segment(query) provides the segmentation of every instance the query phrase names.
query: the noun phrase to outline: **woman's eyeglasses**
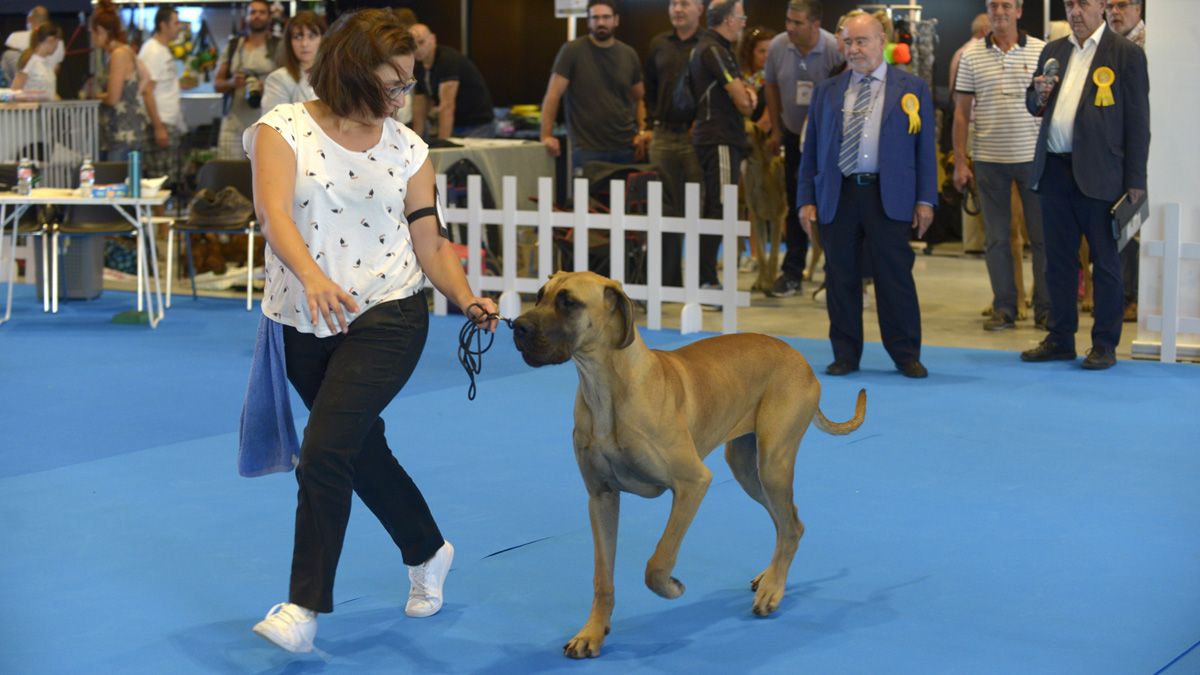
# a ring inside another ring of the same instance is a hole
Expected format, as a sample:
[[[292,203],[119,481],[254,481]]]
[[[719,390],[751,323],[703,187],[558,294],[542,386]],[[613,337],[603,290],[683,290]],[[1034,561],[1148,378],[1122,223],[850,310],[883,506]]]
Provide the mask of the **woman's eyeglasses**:
[[[390,98],[395,98],[404,95],[406,96],[410,94],[416,86],[417,82],[416,78],[411,78],[403,84],[396,86],[387,88],[386,92]]]

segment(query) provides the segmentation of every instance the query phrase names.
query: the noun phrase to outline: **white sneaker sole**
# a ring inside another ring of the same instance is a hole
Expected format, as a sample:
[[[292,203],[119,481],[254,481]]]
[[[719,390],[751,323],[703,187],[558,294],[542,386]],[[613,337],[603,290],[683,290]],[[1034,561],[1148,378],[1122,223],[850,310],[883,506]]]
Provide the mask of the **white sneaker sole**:
[[[268,630],[261,630],[257,624],[253,629],[254,633],[262,638],[269,643],[286,651],[292,653],[308,653],[312,652],[314,648],[312,644],[305,645],[298,648],[293,648],[279,641]]]

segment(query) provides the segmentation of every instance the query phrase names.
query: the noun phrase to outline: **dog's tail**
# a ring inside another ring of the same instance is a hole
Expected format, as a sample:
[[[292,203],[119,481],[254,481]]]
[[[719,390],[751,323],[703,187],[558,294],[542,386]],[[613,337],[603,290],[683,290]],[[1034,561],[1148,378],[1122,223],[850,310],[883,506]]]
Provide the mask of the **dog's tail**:
[[[815,418],[815,424],[821,430],[832,435],[846,435],[858,429],[865,420],[866,404],[866,390],[861,388],[857,398],[855,416],[847,422],[837,423],[831,421],[823,414],[818,405]]]

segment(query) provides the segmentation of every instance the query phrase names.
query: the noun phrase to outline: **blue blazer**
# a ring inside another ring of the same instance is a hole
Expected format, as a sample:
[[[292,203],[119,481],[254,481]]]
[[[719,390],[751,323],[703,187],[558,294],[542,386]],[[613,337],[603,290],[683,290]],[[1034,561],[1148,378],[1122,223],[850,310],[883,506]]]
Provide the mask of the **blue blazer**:
[[[1129,189],[1146,189],[1148,153],[1150,138],[1149,85],[1146,56],[1140,47],[1106,27],[1101,36],[1074,119],[1072,149],[1072,172],[1082,194],[1095,199],[1112,202]],[[1027,92],[1027,107],[1032,114],[1042,116],[1043,120],[1037,142],[1030,183],[1036,191],[1044,170],[1049,125],[1058,101],[1058,87],[1051,94],[1044,110],[1039,110],[1037,93],[1031,84]],[[1035,77],[1042,74],[1046,60],[1053,56],[1061,65],[1061,73],[1065,74],[1074,48],[1066,37],[1047,43],[1040,57]],[[1099,67],[1108,67],[1116,74],[1112,88],[1114,105],[1101,107],[1095,105],[1097,86],[1093,81],[1093,74]]]
[[[925,81],[898,68],[887,66],[880,135],[878,170],[883,207],[888,219],[911,221],[916,204],[921,201],[935,206],[938,202],[934,112],[931,92]],[[844,98],[851,79],[851,70],[847,70],[841,74],[819,83],[815,89],[809,111],[797,190],[797,205],[816,204],[821,224],[831,223],[837,213],[842,177],[837,161],[842,143]],[[916,95],[919,101],[920,132],[913,134],[908,133],[909,117],[900,107],[901,98],[908,93]]]

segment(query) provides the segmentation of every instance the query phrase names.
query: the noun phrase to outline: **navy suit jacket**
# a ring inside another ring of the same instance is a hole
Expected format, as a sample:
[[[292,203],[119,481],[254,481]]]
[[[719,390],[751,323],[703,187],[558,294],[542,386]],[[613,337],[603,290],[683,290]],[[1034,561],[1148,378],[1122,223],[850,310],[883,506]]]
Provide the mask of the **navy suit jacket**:
[[[1113,203],[1128,189],[1146,189],[1148,153],[1150,138],[1149,86],[1146,56],[1140,47],[1106,27],[1101,36],[1074,119],[1072,149],[1072,171],[1080,191],[1088,197]],[[1049,126],[1058,101],[1059,87],[1052,92],[1044,110],[1039,110],[1037,93],[1031,84],[1027,92],[1027,107],[1032,114],[1043,117],[1036,148],[1030,183],[1036,191],[1044,170]],[[1042,74],[1046,60],[1053,57],[1061,64],[1060,73],[1065,74],[1074,48],[1066,37],[1047,43],[1040,57],[1035,77]],[[1112,88],[1114,105],[1100,107],[1094,104],[1098,88],[1092,74],[1100,67],[1110,67],[1116,76]]]
[[[878,170],[883,207],[888,219],[911,221],[917,201],[938,204],[934,116],[931,92],[925,81],[898,68],[888,65],[886,77],[879,143]],[[836,215],[843,176],[837,164],[843,136],[843,116],[844,98],[851,79],[851,69],[818,84],[814,91],[809,113],[797,189],[797,205],[815,204],[821,224],[831,223]],[[920,132],[913,134],[908,133],[909,118],[900,105],[901,98],[908,93],[916,95],[919,101]]]

